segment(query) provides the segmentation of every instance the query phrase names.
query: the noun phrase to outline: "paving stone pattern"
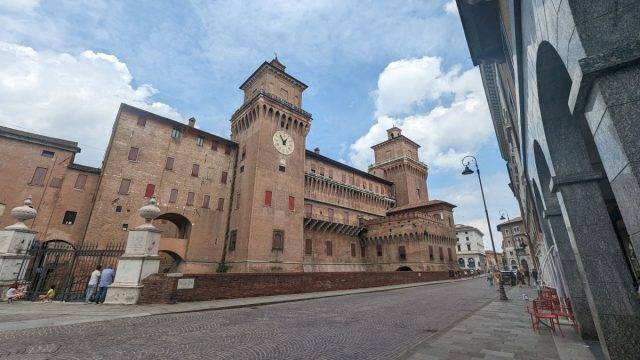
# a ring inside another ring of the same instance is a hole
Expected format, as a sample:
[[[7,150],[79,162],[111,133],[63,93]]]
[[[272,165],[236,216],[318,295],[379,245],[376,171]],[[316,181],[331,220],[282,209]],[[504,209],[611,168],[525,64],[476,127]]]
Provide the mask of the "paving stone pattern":
[[[13,331],[0,332],[0,358],[13,359],[216,359],[390,359],[398,356],[440,330],[448,328],[457,321],[495,297],[495,289],[489,288],[482,278],[462,282],[425,286],[375,293],[368,293],[257,307],[119,319],[108,321]]]
[[[435,335],[406,354],[403,358],[412,360],[477,359],[511,359],[534,360],[560,359],[556,349],[553,337],[548,330],[543,329],[540,334],[532,332],[529,315],[525,312],[526,301],[522,300],[522,293],[527,294],[531,298],[535,297],[535,291],[527,287],[515,287],[508,292],[510,300],[506,302],[495,301],[484,307],[442,334]],[[563,330],[568,333],[572,331],[570,327],[563,326]]]

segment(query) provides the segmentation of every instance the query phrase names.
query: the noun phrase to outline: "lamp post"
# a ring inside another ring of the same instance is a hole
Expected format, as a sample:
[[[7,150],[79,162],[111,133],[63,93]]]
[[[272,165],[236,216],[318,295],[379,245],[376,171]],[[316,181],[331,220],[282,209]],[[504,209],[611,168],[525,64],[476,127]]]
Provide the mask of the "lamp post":
[[[499,213],[500,215],[500,220],[507,220],[507,222],[510,222],[510,220],[508,212],[504,209],[500,209]],[[503,254],[502,261],[503,269],[508,270],[507,262],[505,258],[506,256],[506,252],[503,247]],[[503,243],[504,245],[504,240]]]
[[[498,264],[497,255],[489,217],[482,183],[479,169],[477,159],[473,156],[468,155],[462,158],[461,162],[465,169],[462,171],[462,175],[469,175],[474,173],[474,170],[470,169],[468,165],[475,165],[475,171],[477,174],[481,192],[485,213],[487,223],[491,242],[492,248],[494,255],[494,260],[496,264]],[[499,282],[499,296],[500,300],[508,300],[504,288],[503,282],[501,279]]]

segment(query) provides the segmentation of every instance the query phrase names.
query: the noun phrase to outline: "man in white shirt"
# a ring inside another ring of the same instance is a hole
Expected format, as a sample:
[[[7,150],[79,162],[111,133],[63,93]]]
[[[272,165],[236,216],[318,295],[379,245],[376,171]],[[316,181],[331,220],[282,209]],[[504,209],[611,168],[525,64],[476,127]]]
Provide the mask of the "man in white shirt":
[[[102,268],[99,264],[92,273],[87,287],[86,293],[86,297],[85,302],[87,303],[91,301],[91,297],[95,294],[101,274],[101,270]]]

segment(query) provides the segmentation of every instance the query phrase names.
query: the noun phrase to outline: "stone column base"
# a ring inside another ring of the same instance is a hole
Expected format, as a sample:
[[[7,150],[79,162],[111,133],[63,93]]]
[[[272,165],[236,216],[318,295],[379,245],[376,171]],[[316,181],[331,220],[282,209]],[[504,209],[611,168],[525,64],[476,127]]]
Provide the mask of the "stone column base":
[[[140,292],[143,287],[142,285],[130,284],[114,283],[109,285],[104,304],[136,304],[140,296]]]

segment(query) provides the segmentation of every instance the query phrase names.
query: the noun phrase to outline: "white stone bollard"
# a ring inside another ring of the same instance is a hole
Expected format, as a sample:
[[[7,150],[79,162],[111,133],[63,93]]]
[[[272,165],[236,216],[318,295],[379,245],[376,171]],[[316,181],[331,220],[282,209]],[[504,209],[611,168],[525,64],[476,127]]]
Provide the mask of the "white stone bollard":
[[[32,208],[32,200],[30,196],[25,199],[24,205],[11,209],[11,215],[18,221],[14,224],[6,227],[0,231],[0,296],[4,296],[6,289],[15,282],[24,280],[24,277],[29,264],[30,257],[27,252],[35,237],[36,231],[31,230],[24,222],[37,216],[37,211]]]
[[[157,206],[156,198],[151,198],[148,204],[139,209],[139,215],[145,219],[145,223],[133,229],[129,230],[125,252],[118,260],[114,283],[108,287],[105,303],[110,304],[137,304],[142,287],[141,281],[150,275],[159,272],[160,259],[158,252],[161,231],[152,225],[151,221],[160,215],[161,211]]]

